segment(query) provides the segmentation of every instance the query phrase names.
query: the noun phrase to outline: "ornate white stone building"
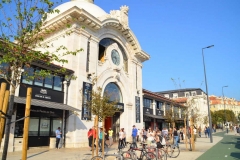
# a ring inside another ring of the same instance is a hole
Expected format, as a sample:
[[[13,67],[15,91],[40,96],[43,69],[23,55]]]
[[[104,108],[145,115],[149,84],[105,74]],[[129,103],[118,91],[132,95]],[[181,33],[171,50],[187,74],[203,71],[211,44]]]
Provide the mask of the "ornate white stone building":
[[[137,39],[129,27],[128,20],[128,12],[129,8],[125,6],[120,7],[120,10],[114,10],[107,13],[102,9],[94,4],[92,0],[74,0],[69,2],[62,4],[56,8],[61,12],[49,15],[45,23],[45,27],[57,29],[51,36],[45,38],[45,42],[51,42],[54,47],[48,49],[51,51],[56,47],[62,45],[66,46],[71,50],[82,49],[84,50],[75,56],[67,56],[68,63],[64,67],[73,70],[77,79],[70,82],[69,87],[67,87],[67,82],[65,82],[65,103],[80,110],[79,115],[71,115],[66,118],[66,147],[80,147],[87,146],[87,132],[93,125],[93,118],[83,103],[82,98],[81,90],[85,91],[91,88],[91,78],[97,77],[97,84],[93,88],[100,87],[114,94],[119,101],[119,105],[122,109],[113,116],[106,120],[106,129],[112,127],[117,134],[120,128],[125,128],[129,139],[131,135],[132,125],[142,128],[142,124],[143,116],[138,107],[140,102],[142,107],[142,100],[138,101],[135,100],[142,96],[142,63],[151,57],[143,51]],[[70,35],[63,38],[62,35],[67,31],[71,31]],[[66,28],[67,23],[72,27]]]

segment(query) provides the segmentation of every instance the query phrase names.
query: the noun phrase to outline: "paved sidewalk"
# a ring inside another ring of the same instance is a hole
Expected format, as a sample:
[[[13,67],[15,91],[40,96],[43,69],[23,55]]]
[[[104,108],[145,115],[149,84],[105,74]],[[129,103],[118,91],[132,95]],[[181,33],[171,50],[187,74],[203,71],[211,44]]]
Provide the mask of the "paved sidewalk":
[[[91,158],[91,154],[92,152],[88,149],[90,148],[83,148],[73,149],[65,148],[57,150],[58,149],[39,148],[38,149],[34,149],[28,150],[27,159],[30,160],[90,160]],[[194,160],[196,159],[206,151],[217,143],[222,139],[222,137],[214,136],[214,133],[213,136],[213,143],[210,143],[210,139],[208,138],[197,138],[197,140],[195,144],[195,151],[189,151],[189,144],[187,151],[184,143],[180,143],[180,151],[181,149],[180,155],[175,159],[182,160]],[[12,153],[8,153],[8,160],[21,160],[21,152],[14,152]],[[108,153],[116,153],[117,144],[116,143],[110,148]],[[0,158],[2,156],[1,152],[0,154]],[[234,134],[230,132],[229,134]]]

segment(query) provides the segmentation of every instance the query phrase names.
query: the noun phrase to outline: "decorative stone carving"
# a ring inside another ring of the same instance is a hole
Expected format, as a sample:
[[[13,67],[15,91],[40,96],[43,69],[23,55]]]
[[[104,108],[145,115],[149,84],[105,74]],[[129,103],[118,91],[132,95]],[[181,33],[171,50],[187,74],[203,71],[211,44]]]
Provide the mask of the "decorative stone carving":
[[[129,7],[125,5],[126,6],[122,6],[121,5],[120,10],[111,10],[110,13],[110,17],[113,18],[118,19],[121,24],[122,24],[125,29],[129,29],[128,20],[128,13]]]

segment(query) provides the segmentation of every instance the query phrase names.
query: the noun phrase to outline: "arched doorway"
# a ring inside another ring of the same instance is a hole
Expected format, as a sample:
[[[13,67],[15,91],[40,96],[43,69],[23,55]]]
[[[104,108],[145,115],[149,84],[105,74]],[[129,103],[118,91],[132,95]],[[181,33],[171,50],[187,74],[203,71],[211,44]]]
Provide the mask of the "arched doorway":
[[[113,140],[116,141],[118,140],[118,134],[120,130],[120,112],[116,112],[112,117],[107,117],[105,120],[105,128],[108,134],[109,127],[110,128],[112,128],[113,132]],[[112,82],[110,83],[108,83],[104,90],[104,96],[109,96],[111,102],[112,101],[116,101],[120,103],[124,102],[123,101],[122,98],[122,94],[117,84],[116,84]]]

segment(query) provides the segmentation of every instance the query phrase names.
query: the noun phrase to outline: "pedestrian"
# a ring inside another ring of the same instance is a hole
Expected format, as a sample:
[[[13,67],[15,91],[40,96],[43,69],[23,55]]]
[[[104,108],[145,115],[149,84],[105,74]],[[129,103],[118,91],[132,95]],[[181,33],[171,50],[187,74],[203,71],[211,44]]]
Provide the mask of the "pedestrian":
[[[208,134],[207,133],[207,127],[205,126],[204,131],[206,139]]]
[[[60,129],[61,129],[59,126],[55,132],[56,136],[56,148],[59,149],[59,143],[61,138],[61,134],[62,134]]]
[[[194,125],[193,131],[194,137],[194,142],[196,142],[197,134],[197,129]]]
[[[138,128],[137,135],[137,142],[139,142],[140,132],[140,130]]]
[[[147,138],[147,132],[144,128],[143,130],[143,142],[146,142]]]
[[[90,151],[92,151],[92,147],[93,137],[93,130],[90,128],[87,134],[88,138],[89,145],[90,149]]]
[[[236,125],[232,128],[234,128],[234,132],[236,136],[237,134],[237,125]]]
[[[112,139],[113,131],[111,128],[109,128],[108,133],[109,142],[109,146],[112,146],[113,142],[113,137]]]
[[[210,131],[211,133],[210,127],[207,127],[207,132],[209,138],[210,136]]]
[[[124,141],[123,143],[124,139],[124,132],[122,127],[119,133],[119,141],[118,148],[120,149],[124,148]]]
[[[199,125],[198,130],[199,137],[201,137],[201,125],[200,127]]]
[[[137,129],[135,125],[133,125],[132,134],[132,143],[136,143],[137,131]]]
[[[175,126],[173,131],[172,135],[173,133],[174,142],[174,146],[179,148],[178,142],[179,136],[177,132],[177,128]]]
[[[184,140],[183,133],[183,128],[181,126],[180,131],[180,139],[183,140]]]
[[[103,128],[100,128],[99,136],[99,140],[98,145],[100,149],[99,150],[101,153],[102,151],[102,142],[104,134],[103,132]]]

